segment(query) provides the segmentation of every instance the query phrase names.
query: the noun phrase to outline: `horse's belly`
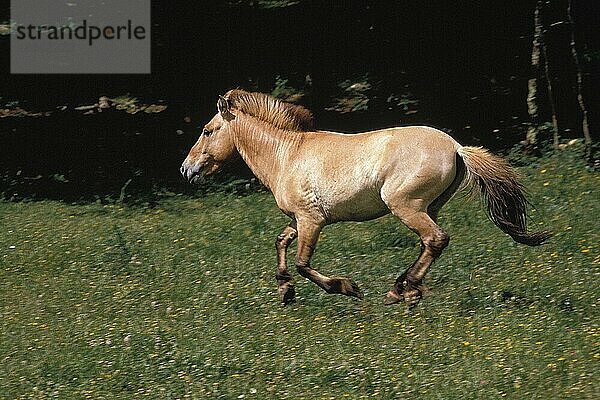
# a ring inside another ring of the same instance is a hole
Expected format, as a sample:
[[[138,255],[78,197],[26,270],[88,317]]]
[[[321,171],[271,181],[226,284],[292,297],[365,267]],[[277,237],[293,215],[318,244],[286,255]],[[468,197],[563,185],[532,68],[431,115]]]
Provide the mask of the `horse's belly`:
[[[325,207],[327,221],[331,223],[341,221],[363,221],[377,218],[387,214],[390,212],[378,193],[374,190],[364,190],[359,192],[350,194],[344,193],[339,193],[331,199]]]

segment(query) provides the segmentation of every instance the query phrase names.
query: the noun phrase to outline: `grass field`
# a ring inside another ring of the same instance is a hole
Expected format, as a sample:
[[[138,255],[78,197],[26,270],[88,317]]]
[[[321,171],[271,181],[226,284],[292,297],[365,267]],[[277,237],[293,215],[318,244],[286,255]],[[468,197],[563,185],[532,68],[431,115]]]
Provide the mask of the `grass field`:
[[[269,193],[256,193],[244,197],[217,193],[198,199],[168,196],[153,208],[95,204],[69,205],[58,202],[0,203],[0,398],[65,399],[185,398],[308,399],[372,398],[467,399],[600,399],[600,295],[599,174],[585,170],[574,149],[519,169],[533,201],[531,227],[554,230],[556,236],[543,247],[531,248],[515,244],[487,220],[481,204],[463,197],[454,198],[441,213],[440,224],[452,235],[450,245],[433,267],[426,282],[433,291],[410,313],[402,306],[383,306],[383,297],[395,279],[418,254],[418,239],[391,216],[367,223],[345,223],[325,228],[312,264],[323,272],[354,277],[365,293],[364,301],[326,294],[310,283],[297,278],[298,302],[285,308],[279,305],[276,293],[274,239],[286,222]]]

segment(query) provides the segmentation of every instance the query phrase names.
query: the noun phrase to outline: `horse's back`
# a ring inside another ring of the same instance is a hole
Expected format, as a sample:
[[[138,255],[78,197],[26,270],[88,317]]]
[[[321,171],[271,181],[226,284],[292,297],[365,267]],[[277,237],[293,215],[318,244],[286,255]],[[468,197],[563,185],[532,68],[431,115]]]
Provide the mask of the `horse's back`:
[[[327,170],[340,172],[349,177],[358,178],[350,172],[355,171],[370,181],[386,179],[390,174],[399,175],[410,175],[414,173],[424,173],[423,168],[433,174],[445,172],[454,165],[455,156],[460,144],[447,134],[437,129],[426,126],[407,126],[390,128],[354,134],[343,134],[331,132],[316,132],[315,136],[308,141],[308,153],[318,154]]]
[[[375,149],[382,145],[390,145],[394,148],[399,149],[405,149],[413,154],[434,151],[444,151],[453,152],[461,146],[450,136],[444,132],[435,128],[427,126],[407,126],[405,127],[395,127],[351,134],[342,133],[327,131],[319,131],[308,133],[307,143],[311,145],[324,146],[334,151],[337,150],[343,152],[355,150],[360,151]]]

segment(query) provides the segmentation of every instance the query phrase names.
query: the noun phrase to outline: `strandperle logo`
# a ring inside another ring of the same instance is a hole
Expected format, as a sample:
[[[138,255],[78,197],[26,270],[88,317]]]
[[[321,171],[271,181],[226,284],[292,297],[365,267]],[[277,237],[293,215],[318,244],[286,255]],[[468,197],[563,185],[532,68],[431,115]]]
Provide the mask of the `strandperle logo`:
[[[16,25],[15,29],[16,33],[16,39],[21,40],[83,40],[87,41],[89,46],[93,45],[94,41],[101,40],[142,40],[146,39],[146,27],[139,25],[134,25],[131,19],[124,25],[99,27],[90,24],[84,19],[81,26],[61,26],[61,27],[45,25],[38,26],[30,25],[26,26],[22,25]]]
[[[11,73],[22,74],[32,73],[53,74],[110,74],[114,73],[147,74],[151,72],[151,33],[150,0],[11,0]]]

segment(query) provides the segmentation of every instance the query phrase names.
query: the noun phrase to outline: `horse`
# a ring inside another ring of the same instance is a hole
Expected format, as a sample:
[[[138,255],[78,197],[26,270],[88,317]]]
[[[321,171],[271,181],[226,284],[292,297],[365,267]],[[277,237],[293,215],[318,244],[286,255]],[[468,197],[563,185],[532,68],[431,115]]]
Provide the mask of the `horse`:
[[[280,302],[286,305],[295,300],[294,280],[286,264],[287,249],[294,239],[298,239],[295,267],[299,275],[312,281],[327,293],[344,295],[362,299],[363,293],[355,282],[347,277],[325,275],[312,268],[310,262],[322,229],[327,225],[342,221],[367,221],[391,213],[420,237],[421,251],[415,262],[399,276],[385,298],[384,304],[406,303],[410,308],[419,303],[425,290],[423,280],[430,266],[448,245],[450,236],[436,223],[440,209],[459,189],[466,186],[478,188],[487,205],[487,214],[494,224],[518,243],[534,246],[544,243],[551,235],[548,231],[532,232],[527,230],[527,201],[524,188],[517,180],[517,174],[506,161],[481,147],[462,146],[446,133],[431,127],[421,126],[396,127],[354,134],[345,134],[314,129],[314,116],[307,108],[285,102],[265,94],[233,89],[217,99],[217,114],[204,126],[201,135],[183,162],[180,171],[190,183],[200,184],[209,176],[219,171],[227,161],[239,155],[255,175],[274,195],[277,207],[292,220],[276,238],[277,269],[275,274]]]

